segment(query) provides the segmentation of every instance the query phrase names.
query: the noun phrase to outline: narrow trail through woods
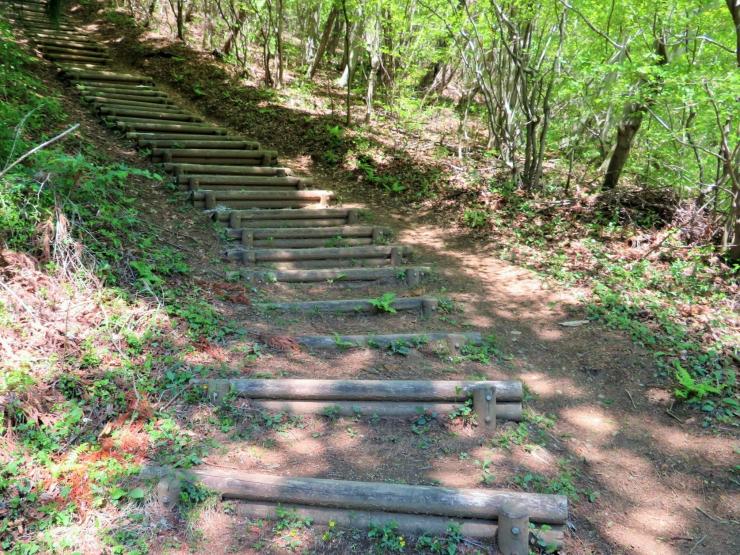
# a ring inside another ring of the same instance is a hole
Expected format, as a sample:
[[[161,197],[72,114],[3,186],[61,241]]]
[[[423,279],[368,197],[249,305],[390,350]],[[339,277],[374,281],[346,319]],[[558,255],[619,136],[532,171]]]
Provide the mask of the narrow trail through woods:
[[[423,412],[450,412],[461,399],[460,391],[442,394],[439,388],[419,399],[420,383],[438,384],[456,379],[461,391],[471,384],[494,384],[498,393],[493,412],[500,423],[522,421],[524,411],[558,415],[557,433],[544,428],[545,446],[509,455],[498,453],[471,477],[463,468],[468,453],[484,452],[480,435],[466,430],[455,435],[454,451],[437,458],[424,448],[411,453],[403,443],[348,431],[345,438],[330,430],[293,430],[275,449],[249,447],[232,440],[225,455],[208,460],[209,468],[194,471],[208,486],[238,498],[245,491],[256,502],[239,507],[238,517],[268,517],[276,515],[275,497],[284,496],[287,503],[309,505],[310,495],[336,493],[335,505],[355,510],[356,515],[339,523],[359,527],[390,513],[411,532],[444,532],[449,515],[463,517],[464,532],[490,542],[497,531],[490,519],[454,507],[478,503],[454,490],[453,502],[435,497],[445,488],[408,489],[412,509],[391,489],[353,490],[352,482],[330,483],[291,481],[286,475],[314,476],[378,482],[392,479],[461,488],[475,487],[478,475],[528,488],[528,482],[513,478],[524,469],[530,477],[559,468],[566,455],[577,460],[579,502],[570,506],[561,490],[532,495],[515,490],[499,493],[520,502],[531,497],[531,522],[547,525],[538,537],[571,553],[732,553],[737,542],[731,531],[738,500],[715,475],[733,459],[731,444],[672,426],[656,390],[651,391],[648,357],[621,335],[591,326],[573,331],[557,326],[559,321],[582,318],[575,295],[547,289],[528,272],[492,260],[486,249],[457,244],[448,230],[418,222],[405,226],[396,243],[393,230],[376,222],[392,222],[394,217],[332,202],[335,193],[279,164],[280,154],[184,108],[146,76],[115,65],[105,45],[71,18],[50,24],[41,3],[13,4],[16,19],[41,53],[59,68],[59,75],[103,121],[171,175],[177,187],[195,207],[226,228],[222,262],[248,282],[277,294],[231,312],[233,319],[247,325],[269,346],[285,352],[269,376],[343,381],[314,383],[315,393],[288,393],[292,380],[222,380],[217,373],[204,381],[214,402],[254,387],[252,405],[269,411],[348,418],[383,410],[382,416],[412,418]],[[487,372],[465,366],[451,374],[447,360],[497,356],[486,338],[492,331],[503,338],[502,350],[514,353],[514,360]],[[415,382],[413,396],[386,389],[381,397],[342,390],[349,379],[367,379],[368,388]],[[427,282],[441,291],[452,284],[456,301],[464,305],[467,325],[459,325],[444,296],[428,294]],[[213,347],[224,366],[235,363],[235,349]],[[336,513],[303,507],[318,522],[337,518]],[[271,470],[285,477],[270,487],[256,478]],[[501,510],[500,502],[485,497],[480,505],[490,512]],[[420,517],[418,504],[445,506]],[[226,523],[211,530],[215,538],[233,526]],[[402,363],[387,360],[377,352],[402,356]],[[521,393],[521,379],[531,393]],[[221,473],[224,467],[242,474]]]

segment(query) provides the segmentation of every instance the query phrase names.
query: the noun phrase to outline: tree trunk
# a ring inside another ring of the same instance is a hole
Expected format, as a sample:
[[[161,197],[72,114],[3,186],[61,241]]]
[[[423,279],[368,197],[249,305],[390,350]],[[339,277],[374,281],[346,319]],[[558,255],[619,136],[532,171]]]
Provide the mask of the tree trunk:
[[[276,34],[277,76],[277,86],[282,88],[284,81],[283,75],[284,73],[284,58],[282,34],[283,30],[284,9],[283,0],[277,0],[277,9],[275,30]]]
[[[338,13],[336,6],[333,6],[328,16],[316,53],[308,71],[307,76],[310,80],[313,78],[320,64],[328,45],[335,23]]]
[[[226,39],[223,45],[222,50],[224,56],[228,56],[231,52],[232,47],[234,42],[238,36],[246,20],[247,16],[246,10],[240,10],[237,19],[235,23],[231,28],[229,34]]]
[[[603,185],[603,189],[607,191],[612,190],[617,186],[623,169],[627,161],[636,135],[642,123],[644,117],[645,107],[635,103],[630,103],[625,108],[625,112],[623,118],[618,127],[617,134],[617,142],[610,160],[606,173]]]
[[[737,66],[740,67],[740,0],[725,0],[733,21],[735,27],[736,37],[736,56]]]
[[[374,111],[373,106],[373,102],[378,72],[381,64],[381,27],[379,19],[375,13],[366,31],[366,43],[370,58],[371,65],[368,77],[366,100],[366,107],[365,122],[370,123]]]
[[[351,122],[351,89],[353,62],[351,52],[351,36],[352,28],[349,17],[346,0],[342,0],[342,9],[345,26],[344,51],[344,55],[346,59],[346,114],[345,123],[349,126]]]

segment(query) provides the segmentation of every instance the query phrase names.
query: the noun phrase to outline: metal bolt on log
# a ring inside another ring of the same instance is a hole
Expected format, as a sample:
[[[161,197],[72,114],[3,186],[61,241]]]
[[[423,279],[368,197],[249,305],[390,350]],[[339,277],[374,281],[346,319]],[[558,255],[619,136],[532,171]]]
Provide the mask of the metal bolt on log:
[[[495,386],[484,385],[480,385],[473,388],[473,409],[478,421],[478,425],[486,432],[493,432],[496,428],[496,390]]]

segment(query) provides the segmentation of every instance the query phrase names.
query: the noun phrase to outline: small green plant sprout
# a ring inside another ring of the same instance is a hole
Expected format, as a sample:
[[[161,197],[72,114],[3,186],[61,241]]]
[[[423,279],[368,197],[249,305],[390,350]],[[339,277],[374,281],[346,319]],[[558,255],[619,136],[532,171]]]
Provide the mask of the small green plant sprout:
[[[352,348],[357,347],[357,345],[351,341],[348,341],[342,338],[338,333],[334,333],[333,338],[335,344],[338,349],[342,350],[346,350]]]
[[[402,339],[391,341],[388,345],[388,350],[393,354],[404,356],[408,356],[411,351],[411,347],[410,343]]]
[[[369,301],[371,305],[381,312],[390,313],[392,314],[398,311],[393,307],[393,303],[398,295],[392,292],[386,292],[380,296]]]
[[[279,539],[286,549],[292,551],[303,545],[299,535],[303,529],[304,530],[312,526],[313,520],[309,517],[302,517],[296,511],[286,509],[278,505],[276,512],[277,520],[273,528],[273,532],[280,535]]]
[[[368,538],[374,541],[376,553],[399,553],[405,551],[406,541],[403,536],[398,534],[398,523],[391,521],[383,525],[375,523],[371,526],[368,534]]]
[[[476,422],[476,416],[473,410],[473,403],[472,399],[468,399],[463,403],[459,405],[452,411],[448,415],[450,420],[454,421],[459,419],[462,424],[471,425]]]
[[[482,209],[466,208],[463,214],[463,223],[468,227],[475,229],[480,228],[486,225],[490,218],[490,213]]]
[[[534,523],[530,523],[530,533],[534,541],[536,547],[537,547],[543,552],[549,554],[556,553],[558,550],[558,545],[551,543],[547,543],[543,538],[543,534],[551,529],[551,525],[544,524],[537,527]]]
[[[485,485],[489,485],[494,482],[495,478],[491,471],[491,467],[492,461],[489,459],[485,459],[482,461],[476,459],[475,464],[481,468],[482,475],[481,476],[481,482]]]
[[[338,420],[341,414],[341,408],[336,405],[332,405],[324,408],[321,413],[322,415],[331,421],[334,421]]]
[[[476,344],[468,342],[461,347],[459,356],[454,359],[455,362],[468,361],[478,362],[482,364],[491,364],[492,360],[496,358],[501,358],[502,354],[500,350],[496,345],[496,341],[495,336],[489,335],[484,338],[481,344]]]

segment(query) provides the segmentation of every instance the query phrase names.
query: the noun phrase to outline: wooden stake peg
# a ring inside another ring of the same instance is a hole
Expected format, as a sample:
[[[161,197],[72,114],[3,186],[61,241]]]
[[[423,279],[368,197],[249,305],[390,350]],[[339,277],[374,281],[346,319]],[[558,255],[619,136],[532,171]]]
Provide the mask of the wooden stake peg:
[[[478,424],[486,432],[491,432],[495,430],[496,426],[496,387],[485,385],[477,386],[472,389],[473,397],[473,408],[478,420]]]
[[[214,192],[212,191],[205,191],[204,194],[205,201],[205,205],[206,209],[214,209],[216,206],[216,197]]]
[[[229,227],[233,229],[237,229],[241,227],[241,218],[240,214],[236,211],[231,211],[229,215]]]
[[[507,503],[502,508],[498,518],[498,522],[497,541],[499,549],[502,555],[528,555],[529,551],[529,515],[526,509],[523,505],[515,503]]]
[[[241,242],[243,246],[249,248],[253,248],[254,244],[254,231],[247,229],[242,229]]]
[[[347,224],[349,225],[353,225],[358,223],[359,219],[359,211],[355,209],[350,209],[347,213]]]

